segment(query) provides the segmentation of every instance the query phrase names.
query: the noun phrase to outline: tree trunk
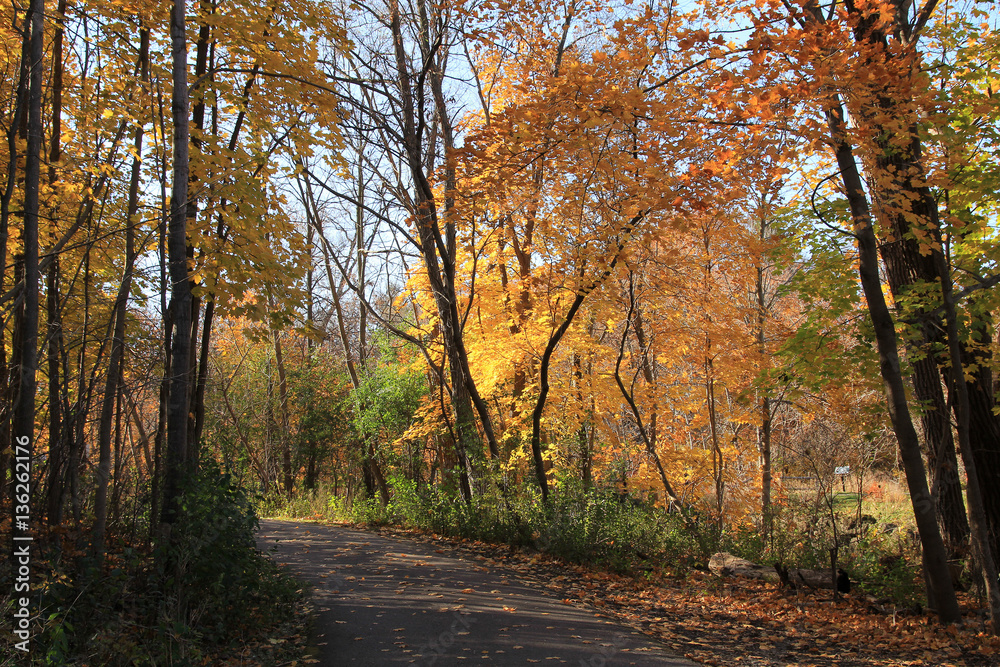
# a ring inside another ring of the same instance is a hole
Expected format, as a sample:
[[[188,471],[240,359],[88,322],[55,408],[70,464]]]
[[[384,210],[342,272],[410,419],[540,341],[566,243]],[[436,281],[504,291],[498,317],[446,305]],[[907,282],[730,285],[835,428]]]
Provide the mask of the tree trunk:
[[[39,314],[39,275],[38,256],[39,198],[42,142],[43,138],[42,113],[42,91],[44,47],[44,3],[40,0],[31,0],[26,26],[30,25],[30,67],[28,105],[28,132],[25,163],[24,202],[23,227],[22,231],[24,296],[21,309],[19,351],[20,370],[18,380],[18,388],[13,408],[14,467],[12,488],[13,540],[30,539],[30,525],[31,475],[23,476],[24,467],[18,468],[18,462],[31,462],[34,450],[35,403]]]
[[[936,601],[938,616],[943,623],[957,622],[961,617],[952,583],[944,544],[938,527],[934,501],[928,489],[918,436],[910,418],[906,394],[897,351],[897,339],[893,319],[885,301],[879,274],[877,243],[871,214],[860,175],[844,128],[844,112],[838,96],[834,96],[828,101],[827,122],[850,209],[859,250],[859,274],[875,334],[889,413],[898,444],[923,551],[926,573],[929,583],[928,596]]]
[[[7,177],[0,204],[0,266],[6,267],[8,260],[10,206],[20,174],[18,167],[21,155],[18,151],[18,139],[28,101],[31,54],[31,33],[30,28],[24,30],[14,104],[7,126],[7,146],[8,152]],[[0,396],[3,400],[0,404],[0,472],[0,497],[6,497],[8,492],[6,471],[11,468],[13,453],[12,431],[14,416],[14,407],[19,385],[18,381],[20,345],[20,331],[19,320],[11,339],[12,357],[7,359],[6,328],[0,328],[0,360]],[[6,268],[0,272],[0,293],[5,293],[3,289],[6,284]],[[21,269],[21,263],[15,261],[15,286],[19,283],[18,273]],[[15,317],[19,318],[21,311],[15,308]]]
[[[118,416],[114,403],[119,400],[124,360],[126,322],[131,291],[133,266],[136,258],[135,241],[135,230],[141,172],[140,156],[142,149],[143,129],[137,128],[134,139],[135,155],[132,163],[127,211],[126,240],[126,251],[122,278],[113,310],[114,325],[111,343],[111,349],[100,420],[98,441],[99,451],[99,463],[97,468],[95,502],[95,521],[92,540],[92,550],[99,567],[103,564],[107,518],[108,481],[111,468],[111,450],[112,424]],[[143,31],[141,38],[141,52],[140,59],[144,61],[148,47],[148,33]]]
[[[398,4],[391,5],[390,27],[393,35],[396,72],[402,106],[404,156],[413,182],[413,212],[417,221],[420,251],[438,312],[441,332],[450,371],[452,405],[457,454],[461,465],[460,480],[463,496],[469,501],[472,486],[469,474],[475,463],[483,458],[482,447],[475,421],[477,411],[492,454],[499,457],[488,411],[477,391],[469,367],[463,341],[463,322],[459,314],[455,280],[455,224],[448,219],[442,228],[433,187],[425,171],[431,166],[425,158],[433,157],[431,152],[424,154],[424,140],[417,127],[423,127],[425,120],[417,117],[416,99],[423,101],[425,76],[421,73],[416,79],[419,85],[414,86],[414,77],[409,69]],[[421,65],[428,73],[438,122],[444,126],[446,149],[450,149],[450,129],[445,101],[440,86],[444,74],[442,65],[430,48],[429,24],[425,2],[418,3],[421,22],[420,33]],[[451,156],[447,154],[444,217],[448,217],[451,209],[454,184]]]
[[[210,371],[209,366],[211,347],[211,338],[214,322],[215,300],[214,295],[209,295],[209,300],[206,304],[200,344],[200,351],[196,377],[196,383],[193,400],[194,428],[191,444],[192,452],[189,457],[193,464],[197,465],[200,458],[201,443],[205,420],[205,394]]]
[[[49,464],[47,494],[47,516],[49,525],[57,525],[61,523],[63,493],[65,484],[64,475],[66,452],[62,421],[60,371],[63,349],[62,324],[60,314],[59,291],[59,262],[57,257],[48,269],[46,302],[49,334],[47,344],[49,423],[48,429],[49,445]]]
[[[921,309],[911,316],[923,321],[921,341],[908,343],[912,358],[914,395],[921,408],[920,416],[930,470],[931,486],[951,558],[959,558],[964,554],[969,536],[969,526],[964,506],[951,420],[942,385],[941,373],[947,374],[947,369],[939,368],[932,349],[945,345],[944,324],[939,315],[933,315]],[[911,286],[922,281],[933,284],[939,277],[932,257],[921,255],[919,243],[911,236],[909,217],[901,213],[883,213],[883,223],[889,227],[888,239],[880,244],[879,250],[886,268],[887,281],[899,312]],[[895,148],[886,145],[876,164],[876,169],[903,177],[896,187],[911,192],[912,213],[933,224],[937,224],[937,206],[926,188],[913,188],[911,181],[915,167],[912,161]],[[930,233],[940,241],[940,233],[936,229]],[[909,150],[919,152],[919,148],[914,145]]]
[[[164,537],[168,536],[172,525],[178,519],[180,490],[185,472],[187,450],[191,357],[192,294],[188,270],[187,220],[189,169],[189,104],[187,74],[187,53],[185,27],[186,15],[186,0],[174,0],[171,22],[173,92],[172,96],[173,140],[173,172],[169,228],[167,241],[170,277],[172,288],[170,309],[172,318],[172,339],[169,375],[170,379],[166,423],[166,455],[164,463],[164,480],[163,503],[160,520],[164,527]]]
[[[958,411],[957,429],[960,450],[967,474],[966,494],[971,528],[973,549],[985,580],[992,631],[994,635],[1000,633],[1000,584],[995,557],[991,544],[975,458],[971,449],[970,434],[970,399],[965,380],[956,310],[956,305],[950,267],[942,251],[936,248],[932,253],[940,275],[947,326],[947,334],[951,364],[952,384],[957,395],[954,401]]]
[[[651,426],[647,428],[631,391],[625,386],[620,373],[620,367],[624,358],[630,327],[634,321],[636,329],[636,338],[640,348],[641,362],[647,385],[652,387],[653,377],[648,358],[644,335],[642,331],[642,320],[637,307],[634,286],[634,275],[629,275],[629,308],[626,318],[626,328],[622,335],[616,362],[614,376],[619,389],[631,410],[641,437],[648,455],[655,464],[667,498],[667,509],[674,505],[680,506],[680,502],[670,483],[657,451],[655,425],[656,412],[654,407],[651,420]]]
[[[969,400],[969,427],[970,451],[975,463],[991,549],[995,558],[1000,557],[1000,486],[997,482],[997,473],[1000,469],[1000,425],[994,412],[996,405],[991,366],[985,352],[981,355],[963,345],[963,358],[977,365],[971,379],[966,381]]]
[[[769,397],[765,395],[761,402],[761,425],[758,432],[759,448],[761,459],[761,477],[762,481],[761,498],[761,513],[762,517],[761,532],[763,543],[767,545],[772,532],[773,522],[771,499],[772,479],[772,450],[771,441],[772,429],[771,402]]]
[[[60,365],[63,346],[62,327],[59,297],[59,258],[55,256],[48,269],[46,302],[48,325],[48,352],[47,356],[49,399],[49,472],[47,494],[47,512],[49,524],[57,525],[61,522],[62,514],[63,473],[65,454],[62,436],[62,423],[60,387]],[[58,178],[56,168],[61,156],[61,114],[62,110],[64,17],[66,9],[66,0],[59,0],[55,20],[56,29],[53,37],[52,56],[52,124],[49,157],[49,183],[54,184]]]
[[[279,381],[279,399],[281,426],[279,437],[282,455],[284,486],[286,496],[291,499],[293,492],[293,475],[291,457],[289,408],[288,403],[288,393],[286,373],[283,355],[283,350],[280,338],[280,333],[275,329],[272,333],[274,351]]]
[[[625,246],[625,242],[635,228],[645,217],[647,212],[641,211],[631,218],[615,241],[615,254],[605,270],[588,285],[579,288],[572,303],[559,327],[550,335],[539,365],[539,392],[532,414],[531,448],[535,474],[544,502],[548,501],[548,488],[542,455],[541,419],[550,389],[548,378],[549,367],[552,355],[564,335],[574,320],[580,308],[588,295],[603,284],[612,273],[617,265]]]
[[[310,185],[306,179],[302,192],[308,220],[319,237],[326,275],[331,293],[336,318],[338,335],[344,352],[345,361],[353,389],[358,390],[361,386],[361,376],[365,372],[367,351],[365,333],[366,322],[363,316],[367,312],[362,303],[361,312],[362,316],[359,326],[359,344],[356,352],[347,331],[347,325],[341,301],[341,297],[332,269],[329,243],[325,236],[319,210]],[[367,498],[374,498],[377,489],[384,506],[389,502],[388,488],[374,452],[374,447],[363,434],[357,437],[357,446],[361,453],[362,476]],[[357,202],[355,212],[355,246],[358,270],[357,283],[362,291],[365,284],[365,242],[363,232],[364,192],[363,175],[359,164]]]
[[[772,483],[772,469],[771,465],[772,451],[772,404],[769,396],[766,392],[760,401],[760,414],[761,422],[758,428],[758,449],[760,456],[761,478],[761,534],[763,545],[767,547],[772,532],[773,522],[771,499]],[[758,353],[763,359],[768,357],[766,327],[767,323],[768,307],[766,291],[766,272],[764,264],[764,256],[760,257],[756,270],[756,340]],[[759,219],[758,240],[763,244],[769,236],[767,193],[763,192],[761,196],[761,215]]]
[[[797,569],[780,570],[775,567],[767,567],[725,552],[717,552],[710,558],[708,566],[710,571],[714,574],[721,577],[730,577],[734,576],[776,583],[786,583],[796,587],[802,587],[810,589],[830,589],[837,590],[836,575],[836,567],[833,568],[833,578],[830,569]]]

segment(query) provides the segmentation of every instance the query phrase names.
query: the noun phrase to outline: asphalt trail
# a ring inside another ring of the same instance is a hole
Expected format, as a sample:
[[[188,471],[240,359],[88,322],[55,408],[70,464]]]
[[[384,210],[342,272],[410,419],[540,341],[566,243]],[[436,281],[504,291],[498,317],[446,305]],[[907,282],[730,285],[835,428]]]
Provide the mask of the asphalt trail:
[[[695,663],[675,657],[648,637],[599,616],[579,605],[568,605],[518,581],[514,570],[491,569],[429,544],[342,527],[262,519],[257,545],[280,563],[286,564],[298,577],[312,585],[316,611],[313,642],[317,647],[319,664],[325,667],[401,665],[446,666],[560,664],[587,667],[622,666],[697,667]]]

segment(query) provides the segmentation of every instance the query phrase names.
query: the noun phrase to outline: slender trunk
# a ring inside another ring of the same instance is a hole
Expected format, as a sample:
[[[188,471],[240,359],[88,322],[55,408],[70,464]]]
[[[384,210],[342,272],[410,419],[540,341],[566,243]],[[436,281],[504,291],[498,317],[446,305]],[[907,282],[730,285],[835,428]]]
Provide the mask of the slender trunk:
[[[875,333],[889,414],[897,440],[923,551],[925,571],[929,584],[928,597],[935,600],[940,621],[947,623],[958,621],[961,617],[947,562],[947,555],[937,522],[935,503],[928,488],[918,437],[911,420],[897,349],[898,343],[892,316],[886,304],[879,273],[877,244],[871,212],[865,194],[865,190],[844,128],[844,111],[837,96],[828,101],[827,122],[834,145],[836,158],[852,215],[854,232],[858,241],[859,257],[859,274]]]
[[[642,374],[647,386],[651,388],[655,386],[655,381],[648,340],[645,331],[644,321],[641,310],[637,308],[634,317],[634,326],[636,341],[640,351],[640,362]],[[655,400],[650,410],[649,425],[649,438],[655,450],[658,437],[657,421],[658,417],[658,406]]]
[[[315,326],[315,291],[316,287],[314,255],[315,245],[314,239],[315,233],[314,225],[307,223],[306,234],[306,246],[309,259],[309,263],[306,275],[306,320],[307,334],[304,338],[305,349],[304,354],[307,364],[311,368],[313,357],[313,351],[315,342],[312,333]]]
[[[362,318],[359,325],[359,345],[356,355],[347,330],[347,326],[340,295],[331,265],[330,248],[324,234],[322,223],[309,182],[305,181],[304,193],[307,215],[320,240],[325,270],[332,297],[339,336],[352,386],[356,390],[361,387],[361,375],[365,372],[367,351],[365,333],[366,321],[363,317],[367,309],[361,308]],[[366,435],[359,434],[356,444],[362,455],[362,476],[367,498],[373,498],[377,490],[384,506],[389,502],[388,486],[374,450],[374,446]],[[359,290],[365,286],[365,263],[363,229],[364,189],[361,170],[359,165],[358,178],[358,202],[355,215],[356,236],[355,245],[357,254]]]
[[[279,436],[282,454],[284,483],[286,496],[291,499],[293,491],[293,481],[290,440],[290,428],[287,381],[281,341],[279,331],[275,330],[272,333],[274,351],[279,381],[279,398],[281,425],[281,432]]]
[[[47,351],[49,401],[49,470],[47,494],[47,512],[49,524],[56,525],[61,522],[62,514],[63,471],[65,454],[62,436],[62,419],[60,395],[60,366],[63,344],[61,315],[59,305],[59,261],[56,255],[48,269],[46,302],[48,325],[48,346]],[[52,50],[52,124],[49,155],[49,182],[54,184],[57,179],[56,167],[61,155],[61,113],[62,109],[64,16],[66,9],[66,0],[60,0],[58,4]]]
[[[14,105],[7,127],[7,148],[8,152],[7,177],[2,197],[0,201],[0,266],[6,267],[8,257],[10,204],[14,195],[16,185],[22,173],[18,168],[21,155],[18,150],[18,140],[25,116],[28,102],[30,62],[31,62],[31,35],[30,26],[27,22],[30,17],[30,12],[26,18]],[[0,272],[0,287],[5,287],[6,269]],[[16,285],[20,280],[14,280]],[[5,292],[0,288],[0,293]]]
[[[592,420],[593,412],[583,419],[576,430],[576,436],[577,452],[569,457],[571,461],[579,457],[581,472],[585,466],[588,456],[587,446],[588,440],[588,422]],[[583,380],[582,361],[581,356],[577,353],[572,354],[573,377],[573,381],[576,391],[576,399],[580,407],[581,412],[586,400],[583,390]],[[583,476],[581,473],[581,481]],[[587,488],[586,484],[583,488]]]
[[[151,501],[150,541],[154,541],[159,533],[160,522],[158,520],[162,513],[163,483],[164,473],[163,468],[166,439],[169,397],[172,337],[172,314],[168,304],[169,285],[168,278],[168,239],[170,216],[166,186],[168,182],[167,155],[164,151],[158,164],[160,188],[160,213],[158,223],[159,292],[160,308],[163,323],[162,340],[163,367],[164,372],[159,382],[157,424],[154,438],[153,461],[153,475],[151,481]],[[164,106],[162,94],[157,94],[157,101],[160,136],[167,136]]]
[[[933,250],[933,254],[940,275],[947,326],[947,335],[951,365],[952,385],[955,389],[958,414],[957,427],[960,451],[967,475],[966,493],[973,548],[986,585],[991,626],[994,635],[1000,634],[1000,583],[995,556],[992,548],[977,468],[977,463],[972,451],[970,437],[970,397],[965,380],[956,310],[956,302],[950,268],[942,250]]]
[[[772,530],[773,520],[771,502],[772,473],[771,464],[772,407],[770,397],[765,393],[761,400],[760,409],[760,425],[758,429],[758,447],[760,455],[761,477],[761,534],[763,542],[767,546]],[[765,292],[765,269],[760,264],[757,268],[756,286],[757,326],[756,336],[758,352],[765,359],[768,354],[765,329],[767,320],[767,302]],[[767,235],[767,218],[761,217],[759,239],[763,243]]]
[[[128,391],[128,387],[123,385],[123,390],[132,423],[139,434],[139,444],[140,450],[143,454],[143,461],[145,465],[145,470],[148,475],[152,475],[153,466],[152,455],[149,447],[150,437],[144,425],[135,402]]]
[[[48,323],[48,346],[47,351],[49,402],[49,463],[47,497],[47,516],[49,525],[58,525],[62,519],[62,503],[65,484],[63,474],[66,456],[63,432],[62,396],[60,378],[60,372],[63,350],[62,326],[59,303],[59,262],[57,258],[50,266],[48,271],[46,300]]]
[[[201,443],[205,420],[205,396],[210,370],[211,337],[214,323],[215,301],[214,295],[210,295],[205,308],[196,381],[196,386],[193,399],[194,429],[191,446],[194,450],[191,458],[197,465],[200,455]]]
[[[724,460],[719,439],[715,392],[714,363],[712,333],[713,320],[710,308],[705,308],[705,346],[703,364],[705,376],[706,403],[708,408],[709,426],[712,445],[712,455],[713,477],[715,485],[717,532],[721,535],[724,523],[724,503],[725,499]],[[711,229],[706,222],[704,229],[704,251],[705,255],[704,276],[704,304],[711,303],[713,280],[713,264],[711,252]]]
[[[615,368],[615,379],[620,391],[628,404],[631,410],[648,455],[655,465],[667,497],[667,507],[679,506],[680,502],[668,479],[656,448],[656,436],[652,426],[647,429],[632,393],[625,385],[620,373],[620,368],[623,361],[630,328],[634,322],[637,329],[641,329],[641,321],[635,296],[634,275],[629,276],[629,308],[626,318],[626,327],[620,343]],[[637,331],[636,334],[641,348],[642,364],[646,366],[646,359],[645,336]],[[648,386],[652,386],[652,370],[648,368],[646,378]],[[655,423],[655,408],[651,422]]]
[[[544,350],[539,367],[539,392],[532,414],[531,449],[535,474],[544,502],[548,501],[548,488],[542,453],[541,419],[550,389],[548,377],[552,354],[574,320],[580,308],[588,295],[603,284],[615,269],[623,251],[627,240],[635,228],[645,217],[647,212],[643,211],[638,213],[625,225],[616,242],[615,254],[608,266],[596,279],[586,286],[579,288],[572,303],[559,327],[551,334]]]
[[[59,0],[55,17],[55,29],[53,37],[52,52],[52,123],[50,141],[49,181],[53,184],[57,179],[56,169],[61,158],[61,121],[64,65],[63,67],[64,22],[67,5],[67,0]]]
[[[200,402],[204,397],[204,387],[201,383],[201,371],[207,372],[207,366],[199,367],[198,336],[202,307],[202,297],[192,295],[191,304],[189,349],[188,426],[185,462],[190,472],[197,471],[200,453],[199,431],[200,427],[199,408],[203,418],[203,407]],[[194,131],[189,137],[188,151],[201,152],[203,144],[202,135],[204,131],[206,110],[205,91],[208,84],[209,55],[212,50],[212,32],[210,20],[203,20],[198,27],[198,36],[195,46],[194,87],[188,91],[188,104],[190,111],[190,124]],[[188,179],[186,205],[186,229],[193,229],[198,221],[198,198],[193,194],[199,191],[198,177],[188,169]],[[210,343],[209,327],[212,298],[209,294],[201,338],[201,348],[205,354]],[[206,0],[200,0],[200,16],[208,17],[214,13],[214,4]],[[194,262],[194,248],[188,244],[186,250],[189,266]]]
[[[725,497],[724,460],[719,438],[716,407],[714,373],[712,358],[706,358],[705,364],[706,380],[706,399],[709,415],[709,423],[712,445],[713,476],[715,484],[717,520],[717,529],[720,535],[724,524],[724,503]]]
[[[366,239],[364,231],[365,197],[365,184],[363,166],[363,161],[359,160],[357,172],[357,198],[358,204],[355,208],[355,248],[358,271],[358,285],[363,291],[367,278],[367,266]],[[359,308],[358,342],[357,359],[363,370],[366,366],[368,350],[367,343],[367,318],[368,312],[365,307]],[[332,275],[329,265],[329,259],[324,251],[324,257],[326,261],[328,277]],[[365,144],[363,140],[359,146],[359,154],[365,150]],[[318,215],[315,219],[318,225],[319,221]],[[341,333],[343,338],[343,329]]]
[[[451,391],[456,453],[460,462],[460,482],[463,495],[467,501],[472,497],[470,475],[475,463],[482,459],[481,443],[475,421],[477,410],[492,454],[498,455],[488,410],[477,391],[469,369],[463,341],[463,322],[458,309],[458,299],[455,287],[455,237],[453,223],[448,221],[454,184],[449,181],[452,165],[446,165],[444,213],[445,221],[443,231],[433,187],[426,173],[424,138],[418,128],[423,127],[426,119],[417,117],[417,100],[422,100],[426,78],[422,74],[416,78],[416,86],[408,64],[398,3],[391,6],[390,26],[393,35],[396,72],[402,106],[404,155],[414,184],[413,205],[419,233],[419,247],[440,319],[440,326],[452,383]],[[445,127],[445,142],[448,143],[448,117],[440,87],[444,74],[441,61],[431,53],[425,4],[419,1],[422,64],[428,72],[438,121]]]
[[[271,457],[274,443],[277,438],[277,425],[274,414],[274,383],[272,371],[272,362],[269,356],[266,365],[266,376],[267,380],[266,395],[265,422],[265,459],[264,464],[266,467],[267,478],[264,480],[265,492],[266,494],[271,482]]]
[[[90,348],[91,295],[92,287],[91,256],[92,245],[88,244],[84,258],[82,289],[84,305],[82,336],[76,361],[77,388],[69,425],[66,429],[73,432],[70,456],[70,476],[71,504],[75,525],[79,527],[82,520],[82,506],[80,474],[87,464],[86,435],[85,431],[95,382],[87,380],[88,352]],[[103,346],[98,346],[98,353],[92,361],[91,365],[95,373],[100,366],[100,357],[103,353]],[[92,239],[92,233],[87,235]]]
[[[39,276],[38,257],[39,195],[43,131],[42,122],[42,90],[44,47],[44,3],[40,0],[32,0],[29,6],[30,42],[30,67],[28,105],[28,132],[25,165],[23,230],[22,228],[24,296],[20,321],[20,368],[18,388],[13,409],[14,460],[12,504],[14,520],[12,530],[12,540],[30,539],[30,517],[29,512],[31,475],[24,482],[16,463],[31,461],[34,450],[34,434],[38,328],[39,324]],[[22,502],[26,496],[29,502]]]
[[[174,0],[171,22],[173,77],[172,107],[173,129],[173,175],[171,197],[171,211],[167,243],[171,285],[172,344],[169,375],[170,379],[166,423],[166,455],[164,470],[163,504],[160,519],[165,537],[169,536],[172,524],[178,519],[180,494],[187,453],[191,355],[192,296],[188,270],[187,220],[189,169],[189,105],[187,75],[187,51],[185,30],[186,12],[186,0]]]
[[[771,400],[766,394],[761,401],[761,424],[759,428],[759,447],[761,459],[761,476],[762,482],[761,499],[762,529],[761,534],[764,545],[768,543],[772,530],[773,522],[771,496],[772,478],[772,429]]]
[[[196,421],[194,404],[196,389],[199,330],[201,314],[201,297],[192,293],[191,308],[191,327],[189,343],[189,362],[188,377],[190,378],[187,419],[188,428],[187,439],[187,448],[185,462],[191,472],[197,470],[198,452],[194,438],[196,430]],[[190,243],[187,248],[188,258],[188,266],[194,266],[194,250]],[[194,228],[193,219],[188,217],[188,229]],[[189,192],[193,191],[192,184],[189,184]]]
[[[108,482],[111,469],[111,452],[112,424],[118,418],[114,403],[119,400],[121,379],[123,375],[125,344],[125,332],[129,300],[131,292],[133,267],[136,259],[135,240],[135,228],[138,209],[138,196],[141,173],[140,157],[142,149],[143,129],[137,128],[134,141],[135,153],[132,165],[127,212],[125,265],[113,311],[114,323],[111,345],[111,351],[104,392],[98,437],[99,459],[96,478],[95,510],[95,521],[92,540],[92,550],[100,566],[103,562],[107,519]],[[148,49],[148,33],[142,32],[143,49]]]
[[[122,467],[123,463],[122,426],[123,377],[120,377],[118,383],[118,392],[116,397],[114,439],[114,460],[112,480],[111,509],[111,523],[117,523],[119,518]]]

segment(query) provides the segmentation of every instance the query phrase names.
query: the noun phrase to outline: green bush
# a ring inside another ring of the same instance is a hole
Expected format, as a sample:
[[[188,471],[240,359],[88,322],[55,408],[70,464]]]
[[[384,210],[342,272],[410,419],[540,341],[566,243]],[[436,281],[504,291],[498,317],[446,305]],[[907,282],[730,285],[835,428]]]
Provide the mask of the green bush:
[[[384,525],[391,523],[450,536],[532,548],[576,563],[594,563],[619,572],[638,572],[662,567],[677,573],[706,565],[712,553],[723,550],[759,563],[822,569],[830,566],[830,546],[839,543],[838,564],[867,592],[908,605],[918,600],[923,588],[917,578],[919,555],[902,540],[872,529],[848,539],[847,528],[839,524],[836,536],[831,518],[814,507],[782,507],[776,511],[771,537],[765,542],[758,527],[748,523],[720,529],[709,514],[706,520],[690,509],[685,516],[666,513],[661,507],[622,495],[613,488],[584,489],[578,483],[564,482],[553,487],[548,504],[542,504],[538,490],[531,484],[504,490],[500,484],[480,479],[479,493],[466,503],[457,493],[419,484],[400,475],[390,480],[391,500],[386,507],[377,499],[355,499],[350,505],[331,497],[327,502],[332,512],[361,523]]]
[[[600,563],[616,571],[632,571],[662,566],[677,570],[685,570],[693,565],[696,542],[691,530],[680,516],[665,513],[662,509],[628,496],[623,496],[613,489],[594,489],[586,491],[569,487],[559,487],[546,513],[542,544],[546,551],[571,561]]]
[[[75,552],[70,541],[38,543],[37,561],[41,567],[34,588],[40,593],[38,626],[33,629],[31,665],[201,665],[245,642],[262,640],[261,632],[293,617],[294,604],[301,598],[301,587],[256,549],[254,535],[258,521],[246,493],[211,466],[185,484],[179,519],[174,525],[172,540],[152,551],[128,545],[119,534],[109,534],[107,553],[102,565],[85,551],[85,535],[75,544],[85,555]]]
[[[174,525],[173,536],[168,545],[161,545],[158,562],[174,563],[174,572],[160,573],[169,582],[174,579],[175,587],[165,587],[177,591],[176,601],[181,609],[180,619],[213,642],[241,632],[296,596],[297,586],[289,579],[279,576],[273,564],[256,549],[254,536],[258,526],[258,519],[247,493],[233,482],[232,478],[213,467],[205,467],[183,489],[179,519]]]
[[[412,480],[396,476],[390,480],[391,502],[384,507],[378,499],[354,499],[348,514],[356,522],[377,525],[392,523],[450,536],[533,548],[573,562],[598,563],[619,571],[631,571],[661,566],[684,570],[697,563],[698,541],[680,517],[666,514],[660,509],[631,498],[622,498],[612,489],[584,489],[570,485],[558,485],[553,491],[548,504],[543,504],[537,489],[530,485],[504,490],[499,484],[483,480],[480,492],[467,503],[457,493],[426,486],[421,488]]]
[[[328,486],[319,483],[315,489],[298,491],[290,500],[284,492],[279,491],[251,499],[255,513],[261,517],[288,518],[308,518],[329,516],[332,502],[340,502],[331,492]]]

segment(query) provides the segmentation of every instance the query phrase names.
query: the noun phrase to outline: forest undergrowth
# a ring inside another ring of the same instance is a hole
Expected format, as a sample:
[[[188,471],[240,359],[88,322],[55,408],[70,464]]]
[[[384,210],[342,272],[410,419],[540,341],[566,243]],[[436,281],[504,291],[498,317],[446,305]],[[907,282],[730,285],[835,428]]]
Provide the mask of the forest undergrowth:
[[[63,525],[39,530],[36,535],[32,574],[39,612],[33,620],[27,663],[24,654],[14,651],[10,625],[3,628],[5,655],[0,656],[0,665],[74,665],[99,667],[126,666],[271,665],[288,664],[302,654],[311,607],[302,585],[283,571],[254,546],[258,518],[246,492],[210,465],[190,483],[184,495],[183,516],[168,550],[144,537],[149,534],[148,516],[139,516],[134,523],[120,522],[110,534],[103,564],[99,564],[89,549],[90,533]],[[0,611],[9,618],[14,608],[9,568],[0,568]],[[10,540],[10,518],[0,524],[0,539]]]

